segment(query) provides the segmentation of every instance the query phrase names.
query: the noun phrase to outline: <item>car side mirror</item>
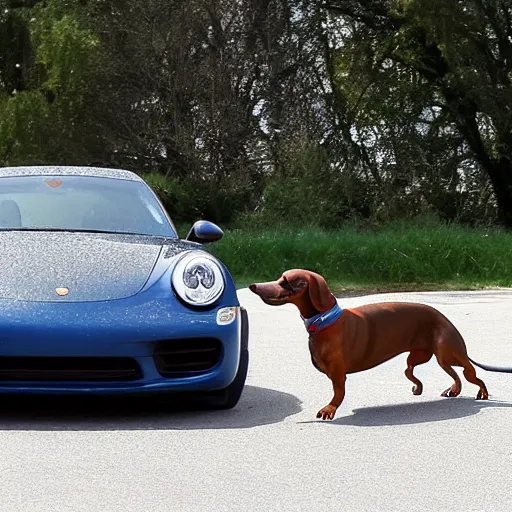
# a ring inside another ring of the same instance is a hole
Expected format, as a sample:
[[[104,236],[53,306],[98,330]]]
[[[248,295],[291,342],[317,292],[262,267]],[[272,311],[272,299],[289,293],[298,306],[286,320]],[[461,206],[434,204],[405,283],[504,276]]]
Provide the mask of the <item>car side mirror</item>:
[[[203,220],[200,220],[195,222],[186,236],[186,240],[189,241],[201,243],[203,244],[215,242],[219,240],[223,237],[224,233],[221,228],[212,222]]]

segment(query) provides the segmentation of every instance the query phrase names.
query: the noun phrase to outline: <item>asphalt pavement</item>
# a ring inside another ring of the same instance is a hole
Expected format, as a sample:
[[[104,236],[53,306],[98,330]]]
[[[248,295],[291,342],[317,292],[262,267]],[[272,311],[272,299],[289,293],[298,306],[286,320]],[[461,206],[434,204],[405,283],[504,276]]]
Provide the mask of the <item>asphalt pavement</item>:
[[[316,412],[331,399],[331,381],[312,367],[307,346],[307,335],[295,306],[270,307],[247,290],[239,291],[240,300],[249,311],[251,360],[247,385],[239,405],[231,411],[195,411],[146,400],[111,400],[104,402],[77,400],[21,400],[0,402],[0,512],[81,511],[110,512],[294,511],[463,512],[496,512],[512,510],[512,375],[476,371],[490,389],[490,401],[475,401],[477,387],[464,381],[460,398],[440,398],[440,392],[452,383],[434,359],[414,371],[424,384],[423,396],[412,396],[411,384],[404,376],[406,354],[347,379],[347,397],[331,423],[315,419]],[[448,316],[464,335],[470,356],[483,363],[512,366],[512,290],[494,290],[477,292],[442,292],[394,294],[339,299],[345,307],[383,300],[405,300],[430,304]]]

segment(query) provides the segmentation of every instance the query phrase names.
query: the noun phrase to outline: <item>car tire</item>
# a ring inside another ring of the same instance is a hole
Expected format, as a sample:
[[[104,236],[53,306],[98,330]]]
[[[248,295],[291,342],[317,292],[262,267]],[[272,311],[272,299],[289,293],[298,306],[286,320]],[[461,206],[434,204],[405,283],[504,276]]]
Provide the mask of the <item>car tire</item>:
[[[210,407],[214,409],[222,409],[224,410],[234,408],[237,404],[242,394],[248,372],[249,360],[248,342],[249,334],[249,325],[247,312],[245,308],[241,308],[241,349],[239,367],[236,375],[232,383],[224,389],[218,390],[212,393],[211,398]]]

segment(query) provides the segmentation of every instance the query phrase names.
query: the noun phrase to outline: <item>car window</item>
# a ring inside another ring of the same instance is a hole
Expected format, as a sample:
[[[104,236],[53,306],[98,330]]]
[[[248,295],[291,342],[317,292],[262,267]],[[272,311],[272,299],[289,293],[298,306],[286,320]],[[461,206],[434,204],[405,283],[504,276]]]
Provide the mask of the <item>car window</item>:
[[[76,176],[25,176],[21,177],[0,177],[0,229],[58,229],[78,231],[94,231],[143,234],[175,237],[176,233],[158,202],[146,184],[136,181],[98,177]]]

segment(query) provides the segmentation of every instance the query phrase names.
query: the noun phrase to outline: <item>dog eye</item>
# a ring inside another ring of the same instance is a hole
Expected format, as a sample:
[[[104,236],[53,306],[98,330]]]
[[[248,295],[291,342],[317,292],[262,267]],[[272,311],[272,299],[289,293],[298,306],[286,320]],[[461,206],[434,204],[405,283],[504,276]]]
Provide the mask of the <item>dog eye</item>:
[[[296,293],[295,292],[294,288],[289,284],[289,282],[285,279],[284,278],[282,284],[281,282],[281,287],[288,291],[292,293]]]

